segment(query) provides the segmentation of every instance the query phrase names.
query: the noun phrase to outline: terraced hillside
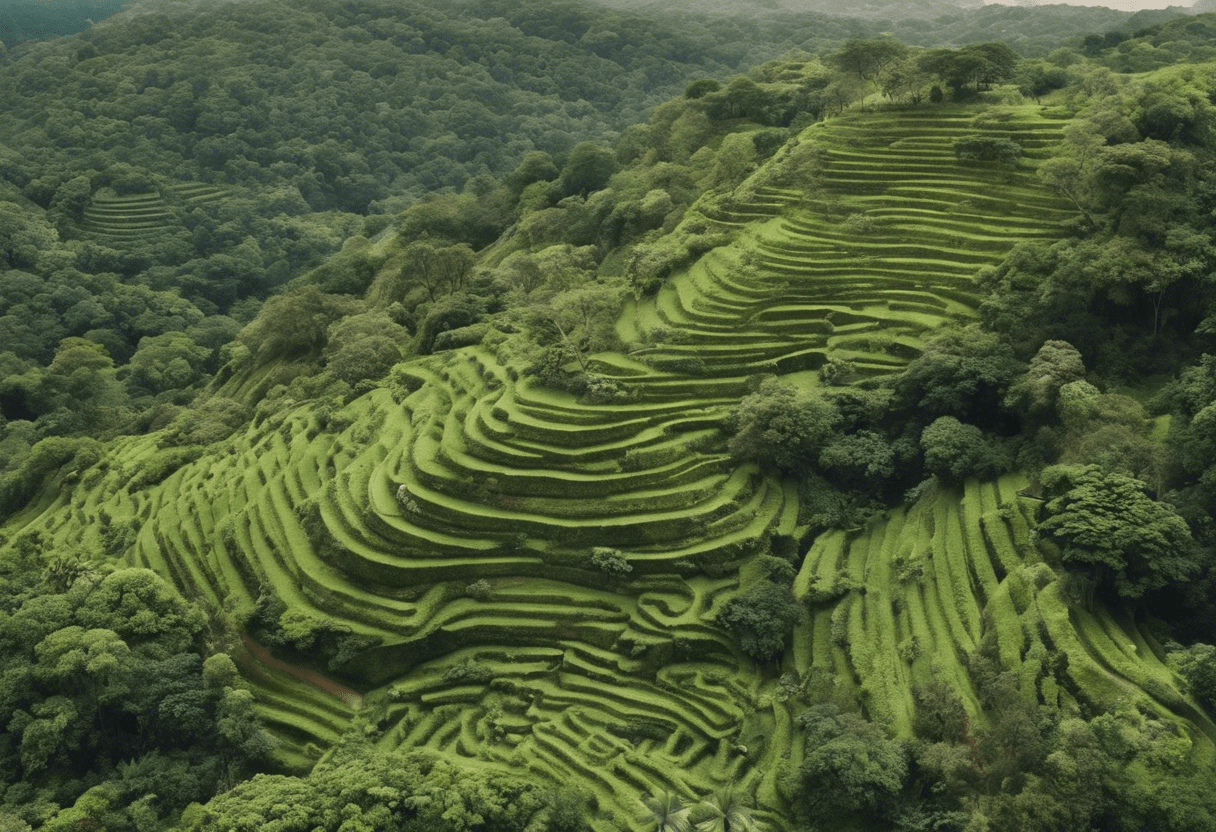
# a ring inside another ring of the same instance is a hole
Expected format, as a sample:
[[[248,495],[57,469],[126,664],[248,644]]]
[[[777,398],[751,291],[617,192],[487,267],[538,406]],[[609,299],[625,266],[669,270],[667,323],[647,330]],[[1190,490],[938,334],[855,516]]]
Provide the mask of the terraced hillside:
[[[979,302],[973,279],[978,268],[996,263],[1019,241],[1053,236],[1068,210],[1035,181],[1033,164],[1058,137],[1065,122],[1039,117],[1038,108],[1020,107],[978,117],[971,109],[913,110],[896,114],[855,113],[811,128],[800,138],[819,147],[815,189],[759,187],[756,198],[709,215],[714,222],[741,230],[737,245],[716,250],[664,287],[653,304],[643,306],[626,334],[646,334],[662,327],[679,333],[678,343],[661,344],[646,359],[657,366],[696,360],[710,376],[735,376],[758,372],[791,373],[821,367],[829,356],[853,362],[857,376],[872,377],[895,372],[919,351],[921,334],[948,320],[970,318]],[[971,135],[1011,139],[1021,145],[1025,161],[1014,170],[955,159],[953,141]]]
[[[179,221],[172,211],[166,197],[159,191],[120,195],[107,188],[97,192],[84,209],[82,227],[89,234],[102,240],[117,244],[149,237],[179,225]],[[222,198],[223,189],[200,183],[187,183],[173,188],[168,194],[169,200],[178,200],[186,204],[196,204]]]
[[[819,537],[807,553],[795,583],[795,596],[811,604],[812,617],[797,633],[794,660],[800,672],[821,671],[856,689],[872,716],[890,724],[898,734],[909,735],[914,709],[912,686],[943,678],[962,694],[974,725],[984,721],[962,659],[986,641],[993,642],[1004,667],[1018,672],[1022,695],[1073,712],[1102,713],[1125,709],[1141,712],[1187,738],[1192,752],[1206,765],[1216,756],[1216,727],[1165,665],[1163,648],[1135,619],[1101,609],[1089,610],[1068,600],[1060,574],[1051,568],[1033,542],[1034,517],[1039,501],[1018,495],[1027,482],[1015,474],[994,482],[968,481],[961,491],[942,490],[896,511],[859,533],[830,532]]]
[[[130,560],[157,570],[210,606],[248,615],[262,594],[274,593],[296,617],[359,646],[327,671],[362,685],[363,711],[271,666],[246,663],[264,715],[280,731],[284,761],[306,766],[357,718],[386,746],[422,746],[563,782],[585,782],[598,802],[597,829],[631,828],[638,793],[661,787],[696,795],[733,780],[754,796],[762,820],[783,829],[782,772],[802,758],[792,708],[778,692],[777,669],[756,667],[712,621],[774,534],[800,537],[795,486],[721,454],[719,426],[755,372],[773,371],[802,380],[831,356],[851,360],[861,379],[894,372],[916,353],[925,331],[975,310],[973,274],[1022,239],[1050,236],[1063,210],[1034,183],[1033,159],[1063,126],[1023,107],[977,124],[974,111],[951,109],[849,115],[801,135],[820,148],[819,188],[810,196],[771,188],[711,219],[740,230],[735,242],[704,257],[620,321],[623,334],[636,337],[662,327],[674,334],[641,355],[599,354],[596,367],[630,393],[628,400],[596,405],[536,386],[482,348],[469,348],[401,365],[385,385],[333,411],[308,406],[266,418],[193,460],[146,437],[116,443],[96,468],[62,482],[4,528],[11,538],[38,530],[53,543],[99,549],[131,530]],[[984,639],[994,612],[1001,655],[1045,701],[1107,703],[1127,695],[1210,750],[1213,731],[1159,660],[1159,651],[1134,623],[1067,609],[1057,579],[1031,542],[1032,514],[1014,479],[931,496],[861,533],[829,532],[810,544],[795,590],[811,604],[782,670],[827,670],[856,691],[871,714],[906,736],[912,716],[909,683],[941,673],[969,692],[959,657]],[[1029,160],[1013,172],[954,160],[952,141],[975,133],[1015,138]],[[1043,672],[1048,649],[1068,654],[1067,675]]]

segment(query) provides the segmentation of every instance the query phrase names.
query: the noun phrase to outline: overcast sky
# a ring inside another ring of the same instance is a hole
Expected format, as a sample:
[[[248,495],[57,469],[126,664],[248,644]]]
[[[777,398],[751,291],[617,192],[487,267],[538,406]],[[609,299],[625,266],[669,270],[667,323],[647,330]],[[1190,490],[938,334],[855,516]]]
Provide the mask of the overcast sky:
[[[1123,11],[1141,11],[1139,10],[1165,8],[1169,6],[1189,6],[1193,0],[1039,0],[1039,3],[1027,3],[1027,5],[1044,5],[1061,2],[1071,5],[1102,6]],[[995,0],[1008,5],[1018,4],[1009,0]]]

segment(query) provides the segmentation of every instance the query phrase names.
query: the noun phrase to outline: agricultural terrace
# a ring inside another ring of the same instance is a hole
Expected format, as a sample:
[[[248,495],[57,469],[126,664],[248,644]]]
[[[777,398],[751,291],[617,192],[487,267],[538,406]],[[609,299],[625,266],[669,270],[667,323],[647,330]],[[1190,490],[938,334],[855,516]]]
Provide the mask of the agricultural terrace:
[[[98,191],[83,209],[82,229],[94,237],[114,244],[150,237],[181,224],[169,206],[172,200],[187,206],[209,202],[222,198],[225,191],[217,187],[200,183],[184,183],[170,190],[168,201],[159,191],[141,193],[119,194],[108,188]]]
[[[382,747],[423,747],[591,789],[599,806],[593,823],[606,832],[632,822],[639,794],[663,787],[698,796],[732,780],[751,794],[762,820],[781,826],[782,774],[803,755],[791,706],[777,691],[780,671],[829,672],[899,736],[911,733],[911,683],[942,676],[961,692],[972,691],[960,658],[993,637],[1004,665],[1019,672],[1024,696],[1102,708],[1131,699],[1150,717],[1199,740],[1216,734],[1161,661],[1161,650],[1134,621],[1070,609],[1032,540],[1033,512],[1014,477],[933,494],[864,530],[827,533],[810,542],[794,588],[808,610],[782,668],[758,667],[713,620],[774,534],[799,536],[796,486],[722,454],[721,422],[758,372],[774,372],[815,384],[813,370],[832,357],[849,360],[861,382],[895,372],[917,353],[925,333],[946,321],[970,317],[978,302],[972,276],[1021,240],[1049,237],[1066,212],[1036,184],[1034,162],[1063,126],[1027,106],[989,112],[943,107],[894,113],[855,113],[808,129],[797,140],[813,150],[803,189],[750,186],[700,220],[737,228],[736,241],[701,258],[619,322],[624,334],[669,333],[647,353],[596,355],[597,369],[633,393],[626,403],[594,404],[538,386],[479,347],[452,351],[399,366],[395,380],[333,411],[307,406],[259,420],[244,433],[201,451],[158,447],[154,436],[114,443],[100,464],[45,494],[10,523],[8,536],[37,531],[60,545],[102,548],[130,540],[130,560],[166,575],[188,595],[244,621],[272,597],[290,611],[297,645],[334,637],[347,646],[316,669],[359,689],[363,697],[327,693],[304,676],[250,654],[243,665],[288,766],[307,767],[357,718]],[[955,159],[953,141],[970,134],[1013,139],[1025,153],[1013,169]]]

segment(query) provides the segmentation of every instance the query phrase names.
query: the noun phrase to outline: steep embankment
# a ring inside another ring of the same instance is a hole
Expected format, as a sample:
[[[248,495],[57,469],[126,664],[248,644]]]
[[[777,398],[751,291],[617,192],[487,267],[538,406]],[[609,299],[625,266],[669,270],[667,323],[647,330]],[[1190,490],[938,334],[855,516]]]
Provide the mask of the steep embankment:
[[[749,662],[712,619],[739,583],[739,568],[775,534],[798,535],[796,487],[714,451],[720,422],[757,372],[774,372],[814,385],[813,370],[832,358],[847,359],[861,380],[893,373],[919,352],[922,334],[948,320],[971,317],[978,301],[972,275],[1024,239],[1050,237],[1064,212],[1035,182],[1033,162],[1064,126],[1027,106],[986,115],[960,107],[852,115],[806,130],[798,141],[818,148],[794,174],[808,188],[764,189],[700,220],[740,229],[735,242],[702,258],[620,322],[629,334],[665,328],[671,336],[645,355],[598,355],[598,369],[634,394],[627,404],[595,405],[538,387],[475,347],[412,362],[390,383],[332,412],[307,407],[269,418],[185,465],[144,437],[114,444],[102,464],[13,520],[9,533],[40,531],[56,543],[101,546],[132,534],[131,559],[168,575],[187,593],[218,609],[251,610],[260,594],[273,593],[291,609],[372,643],[340,667],[348,678],[366,680],[366,712],[383,746],[422,746],[590,788],[599,802],[598,828],[610,829],[632,815],[638,793],[668,786],[696,795],[733,780],[755,796],[763,818],[781,827],[780,773],[802,757],[791,706],[778,694],[774,673]],[[1002,659],[1047,701],[1105,703],[1132,695],[1157,717],[1209,731],[1135,624],[1066,609],[1057,578],[1031,543],[1032,512],[1008,480],[930,496],[863,532],[826,534],[812,544],[794,590],[811,604],[785,668],[833,672],[898,733],[909,733],[912,682],[943,674],[975,703],[960,659],[994,629]],[[353,711],[278,669],[249,666],[264,715],[284,738],[283,759],[306,765],[351,721]],[[1014,139],[1027,151],[1016,171],[956,161],[951,142],[972,133]],[[1066,674],[1044,669],[1048,650],[1068,655]]]

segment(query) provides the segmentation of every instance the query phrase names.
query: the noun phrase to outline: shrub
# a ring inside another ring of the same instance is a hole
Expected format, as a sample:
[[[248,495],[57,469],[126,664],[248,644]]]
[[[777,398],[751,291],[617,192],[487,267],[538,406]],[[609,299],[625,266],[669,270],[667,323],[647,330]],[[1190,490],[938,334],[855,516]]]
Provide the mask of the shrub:
[[[970,135],[956,139],[953,143],[954,153],[959,160],[994,162],[1002,166],[1015,166],[1021,157],[1022,149],[1018,143],[1010,139],[975,135]]]
[[[465,587],[465,594],[470,597],[480,601],[488,601],[492,592],[492,586],[488,580],[484,579],[479,579]]]
[[[202,456],[204,449],[198,446],[191,446],[182,448],[172,448],[156,452],[143,462],[128,483],[128,488],[132,492],[161,483],[180,468]]]
[[[167,434],[160,442],[161,446],[208,445],[226,438],[248,421],[252,414],[247,406],[228,398],[215,396],[190,409],[184,410],[174,419]]]
[[[810,585],[805,596],[806,604],[813,606],[822,605],[834,602],[851,592],[860,589],[859,584],[846,573],[837,573],[830,581],[821,579]],[[833,619],[833,629],[836,624],[836,615],[834,610]],[[847,612],[847,605],[841,605],[837,610],[845,609]],[[843,644],[843,634],[841,639],[838,643]]]
[[[591,552],[590,561],[592,566],[613,578],[622,578],[632,572],[633,568],[620,551],[606,547],[594,547]]]
[[[763,581],[729,600],[718,614],[716,621],[735,636],[742,650],[757,661],[770,661],[780,656],[798,618],[799,608],[788,587]]]
[[[625,723],[610,723],[605,726],[609,732],[635,745],[643,740],[649,739],[659,742],[665,741],[672,732],[672,728],[666,724],[642,719],[632,719]]]
[[[755,460],[790,472],[811,466],[817,458],[820,447],[828,437],[837,419],[837,414],[833,404],[817,393],[801,389],[769,377],[762,382],[757,392],[745,398],[730,416],[728,427],[735,432],[729,443],[730,453],[737,458]]]
[[[468,659],[460,664],[449,668],[444,674],[443,683],[448,686],[488,684],[493,680],[494,674],[491,668],[481,663]]]
[[[57,469],[71,462],[77,471],[96,463],[98,444],[95,440],[57,437],[49,437],[35,444],[17,469],[0,476],[0,519],[4,519],[21,508],[36,492],[47,476]]]
[[[796,576],[797,572],[795,568],[789,561],[782,558],[769,555],[761,555],[759,559],[759,566],[765,580],[780,586],[791,586]]]
[[[1010,461],[1003,448],[987,438],[978,427],[962,423],[952,416],[942,416],[926,427],[921,436],[921,445],[924,451],[926,469],[948,482],[958,482],[970,476],[992,476],[1007,469]]]

